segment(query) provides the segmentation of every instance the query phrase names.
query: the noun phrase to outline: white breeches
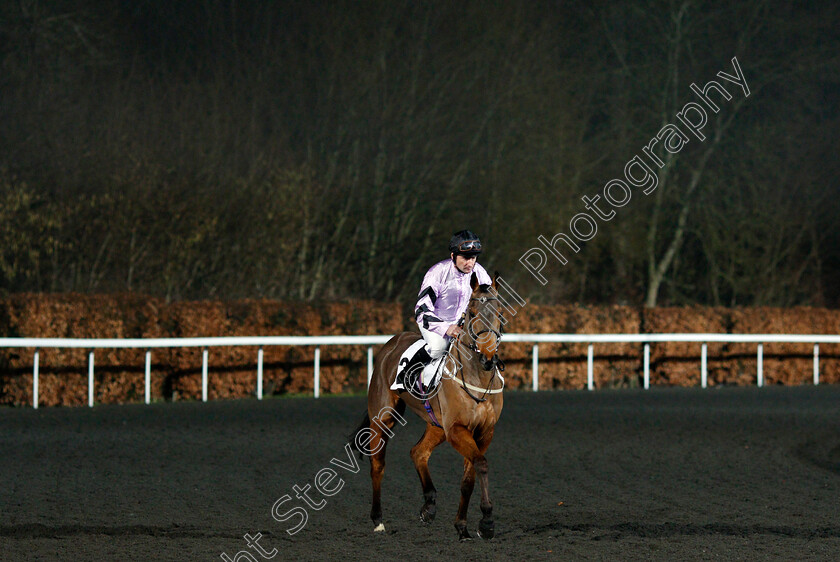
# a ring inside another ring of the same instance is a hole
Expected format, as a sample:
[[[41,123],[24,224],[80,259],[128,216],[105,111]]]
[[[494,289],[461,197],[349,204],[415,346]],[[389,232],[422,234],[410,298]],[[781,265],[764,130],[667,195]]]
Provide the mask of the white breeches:
[[[450,342],[445,338],[435,333],[425,329],[421,325],[420,330],[429,350],[429,353],[432,359],[431,363],[425,366],[423,373],[423,383],[427,386],[431,384],[435,378],[435,374],[438,372],[438,368]]]
[[[445,352],[448,346],[448,340],[435,333],[425,329],[421,325],[420,330],[422,335],[429,349],[430,354],[433,360],[440,358]]]

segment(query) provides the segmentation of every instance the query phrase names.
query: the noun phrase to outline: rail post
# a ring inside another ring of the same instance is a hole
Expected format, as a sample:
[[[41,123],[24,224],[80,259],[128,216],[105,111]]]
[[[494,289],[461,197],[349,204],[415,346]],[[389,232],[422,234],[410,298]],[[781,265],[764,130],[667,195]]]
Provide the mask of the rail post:
[[[263,348],[261,345],[258,349],[257,366],[257,383],[256,396],[258,400],[262,400],[263,396],[263,364],[264,356]]]
[[[34,354],[33,363],[33,408],[38,410],[39,392],[39,351],[36,347]]]
[[[813,357],[813,384],[818,386],[819,382],[819,344],[814,344]]]
[[[88,403],[89,407],[93,407],[94,403],[94,352],[92,349],[89,353],[88,380]]]
[[[208,357],[209,353],[207,348],[205,346],[202,353],[202,401],[207,403],[208,395]]]
[[[314,398],[319,398],[320,382],[320,347],[316,346],[314,356]]]
[[[539,388],[539,374],[538,370],[539,352],[538,344],[534,344],[532,350],[532,389],[535,393]]]
[[[648,390],[650,385],[650,344],[645,342],[644,349],[644,380],[643,384],[645,390]]]
[[[763,387],[764,383],[763,376],[763,344],[759,343],[757,349],[757,387]]]
[[[707,344],[703,342],[701,349],[701,387],[705,389],[707,386]]]
[[[145,353],[145,375],[144,379],[145,393],[145,404],[150,404],[150,391],[151,357],[151,352],[148,348]]]
[[[367,385],[369,388],[372,377],[373,369],[373,349],[371,345],[367,349]]]
[[[587,389],[591,391],[594,389],[594,348],[593,344],[589,344],[587,354]]]

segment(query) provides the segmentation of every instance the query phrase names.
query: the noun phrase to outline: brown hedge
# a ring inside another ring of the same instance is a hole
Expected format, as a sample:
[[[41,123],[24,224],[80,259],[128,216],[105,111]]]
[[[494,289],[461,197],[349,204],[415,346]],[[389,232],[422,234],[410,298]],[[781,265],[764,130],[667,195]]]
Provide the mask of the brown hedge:
[[[134,338],[218,336],[393,334],[409,326],[398,305],[367,302],[305,304],[262,300],[181,302],[171,303],[140,295],[61,295],[17,294],[0,301],[0,335],[10,337]],[[840,333],[840,311],[808,308],[776,309],[770,308],[736,309],[698,307],[642,309],[618,306],[586,307],[563,305],[527,305],[510,319],[505,331],[524,333]],[[78,405],[87,403],[88,349],[44,349],[40,351],[39,403],[43,405]],[[144,395],[144,350],[95,350],[95,402],[141,402]],[[153,349],[151,391],[154,399],[199,399],[201,394],[202,350],[194,348]],[[252,347],[209,348],[209,399],[246,397],[255,393],[257,349]],[[264,393],[312,393],[314,348],[308,347],[267,347],[264,351]],[[540,344],[539,349],[539,388],[586,388],[587,344]],[[362,392],[366,385],[366,350],[364,346],[326,346],[321,348],[321,388],[324,393]],[[651,345],[651,384],[698,386],[700,378],[700,343],[664,343]],[[595,387],[638,386],[642,371],[642,344],[595,344],[594,349]],[[756,346],[752,344],[708,344],[708,384],[756,384]],[[764,344],[764,374],[766,384],[806,384],[811,382],[813,349],[811,344]],[[33,349],[0,349],[0,404],[31,405]],[[532,344],[504,342],[500,352],[507,364],[506,377],[510,388],[531,388]],[[840,383],[840,345],[821,345],[821,382]]]
[[[368,302],[305,304],[260,300],[248,300],[229,302],[182,302],[167,304],[160,300],[136,295],[98,296],[74,295],[15,295],[0,301],[0,334],[10,337],[139,338],[168,337],[364,334],[388,334],[402,330],[404,323],[399,305]],[[39,352],[39,405],[77,405],[87,403],[88,350],[44,349]],[[145,350],[120,350],[100,349],[95,351],[95,401],[122,403],[143,400]],[[198,399],[201,395],[202,349],[190,348],[153,349],[152,354],[151,394],[153,399]],[[208,349],[209,399],[243,397],[256,393],[256,347],[217,347]],[[264,352],[264,393],[313,392],[314,347],[265,347]],[[366,379],[366,351],[358,346],[329,346],[321,349],[321,390],[332,393],[364,390]],[[32,401],[33,349],[1,349],[0,354],[0,404],[29,405]]]
[[[506,328],[508,332],[527,333],[639,333],[639,310],[629,307],[583,307],[564,305],[527,305],[512,318]],[[588,344],[539,344],[539,388],[544,389],[569,388],[585,388],[587,383],[587,362]],[[638,370],[641,354],[639,344],[599,344],[594,347],[594,382],[596,387],[634,386],[638,384]],[[502,353],[507,365],[506,378],[512,386],[531,387],[532,371],[533,343],[503,343]]]

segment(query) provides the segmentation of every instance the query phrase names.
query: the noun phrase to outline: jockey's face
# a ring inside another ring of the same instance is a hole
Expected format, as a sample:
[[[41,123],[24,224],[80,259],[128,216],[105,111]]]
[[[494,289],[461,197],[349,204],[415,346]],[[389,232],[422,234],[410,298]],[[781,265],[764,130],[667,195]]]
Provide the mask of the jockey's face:
[[[471,273],[473,270],[477,260],[477,256],[469,256],[457,255],[451,254],[455,262],[455,265],[458,270],[463,273]]]

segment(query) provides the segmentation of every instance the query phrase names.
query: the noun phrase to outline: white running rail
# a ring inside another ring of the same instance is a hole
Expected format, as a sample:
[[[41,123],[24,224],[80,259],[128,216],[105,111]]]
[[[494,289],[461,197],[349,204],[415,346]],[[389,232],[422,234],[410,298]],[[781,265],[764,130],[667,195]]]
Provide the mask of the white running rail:
[[[39,350],[45,348],[80,348],[89,350],[88,365],[88,406],[94,405],[94,349],[123,348],[145,349],[145,403],[150,404],[151,349],[157,348],[192,347],[202,348],[202,401],[207,401],[209,347],[257,346],[257,399],[263,398],[263,348],[267,346],[315,346],[314,363],[314,397],[318,398],[320,394],[320,346],[333,345],[367,345],[367,379],[369,385],[373,369],[373,346],[386,343],[392,336],[388,335],[354,336],[284,336],[124,339],[12,338],[0,338],[0,348],[34,348],[33,367],[33,407],[38,409]],[[701,387],[707,388],[707,343],[757,343],[757,386],[763,386],[763,343],[813,343],[813,384],[819,384],[819,343],[840,344],[840,335],[742,334],[692,333],[652,334],[512,334],[504,334],[503,342],[532,343],[532,390],[538,391],[539,343],[588,343],[587,364],[587,389],[594,390],[594,343],[644,343],[643,387],[648,390],[650,383],[650,343],[687,342],[701,343]]]

